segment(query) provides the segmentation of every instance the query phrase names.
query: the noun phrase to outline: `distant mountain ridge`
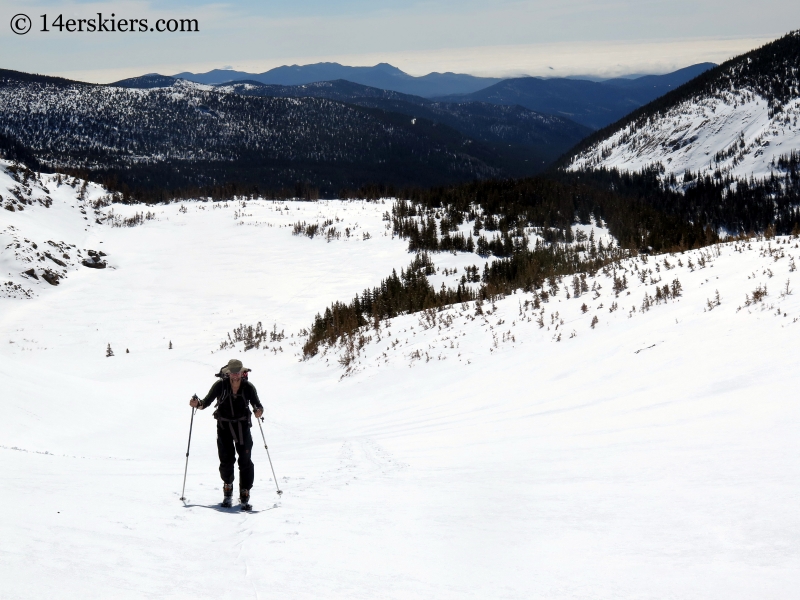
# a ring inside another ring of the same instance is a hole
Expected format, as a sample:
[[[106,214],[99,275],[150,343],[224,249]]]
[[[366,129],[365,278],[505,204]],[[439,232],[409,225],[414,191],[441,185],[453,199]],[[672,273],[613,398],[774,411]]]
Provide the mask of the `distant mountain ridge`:
[[[248,80],[271,85],[300,85],[341,79],[367,86],[425,97],[471,93],[499,82],[500,78],[487,78],[455,73],[432,73],[418,77],[412,76],[389,64],[382,63],[369,67],[359,67],[347,66],[332,62],[305,65],[281,66],[262,73],[250,73],[238,71],[217,69],[204,73],[181,72],[173,77],[204,84],[220,84],[244,80]]]
[[[521,77],[508,79],[484,78],[452,73],[433,73],[420,77],[413,77],[391,65],[383,63],[370,67],[351,67],[333,63],[320,63],[311,65],[279,67],[261,74],[219,69],[200,74],[186,72],[175,75],[172,80],[181,79],[209,85],[249,82],[255,84],[290,87],[315,84],[326,81],[347,81],[364,86],[437,101],[455,103],[480,102],[498,105],[517,105],[536,112],[559,116],[593,129],[598,130],[716,66],[714,63],[700,63],[663,75],[646,75],[630,79],[620,78],[598,81],[575,78],[555,78]],[[170,85],[170,77],[157,74],[149,74],[144,76],[115,82],[111,86],[147,88]]]
[[[326,196],[372,183],[424,186],[484,178],[520,177],[537,174],[591,133],[590,129],[563,116],[536,111],[512,102],[465,100],[477,94],[453,96],[446,102],[342,80],[287,86],[242,79],[224,85],[193,82],[153,73],[103,86],[0,69],[0,132],[4,154],[33,158],[47,168],[65,169],[123,182],[136,189],[183,189],[234,182],[271,190],[292,188],[298,182],[317,188]],[[579,81],[630,99],[646,87],[651,95],[691,75],[691,68],[678,73],[602,83]],[[526,79],[517,81],[564,84],[576,81]],[[386,64],[381,68],[391,76],[402,72]]]
[[[0,70],[0,156],[38,162],[45,168],[77,172],[118,189],[136,192],[138,198],[158,199],[174,192],[213,195],[213,189],[268,194],[314,197],[314,193],[329,197],[370,184],[424,187],[477,179],[517,176],[542,170],[540,149],[470,137],[441,122],[374,107],[316,97],[280,97],[242,94],[230,89],[179,81],[165,87],[149,87],[164,82],[155,76],[143,77],[136,84],[140,89],[91,84]],[[525,111],[522,118],[508,116],[508,122],[526,135],[559,127],[559,119]],[[488,130],[475,115],[475,130]],[[473,116],[452,117],[465,123]],[[392,92],[374,91],[378,97]],[[236,84],[245,87],[261,84]]]
[[[506,79],[491,86],[467,95],[452,95],[434,99],[443,101],[476,101],[507,105],[519,105],[537,112],[560,115],[593,129],[600,129],[618,120],[627,114],[716,66],[712,63],[701,63],[664,75],[649,75],[631,79],[613,79],[600,82],[586,80],[561,78],[547,79],[530,77]]]

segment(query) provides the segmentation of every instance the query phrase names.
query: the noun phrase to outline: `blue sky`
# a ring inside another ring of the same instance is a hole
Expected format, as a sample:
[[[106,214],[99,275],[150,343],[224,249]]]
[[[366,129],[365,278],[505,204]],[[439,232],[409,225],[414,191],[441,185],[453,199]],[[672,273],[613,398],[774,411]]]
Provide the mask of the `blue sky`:
[[[485,75],[585,75],[605,76],[668,71],[704,60],[719,62],[800,26],[800,3],[774,0],[763,0],[756,6],[752,0],[617,0],[511,1],[437,0],[402,2],[398,0],[347,0],[340,2],[315,0],[219,2],[150,2],[134,0],[107,2],[44,0],[33,2],[0,0],[0,67],[68,76],[95,81],[107,81],[147,72],[203,71],[224,66],[257,73],[279,65],[329,61],[362,66],[387,61],[415,75],[436,71],[454,71]],[[147,18],[150,23],[162,18],[197,18],[201,32],[189,34],[145,33],[108,34],[39,32],[42,13],[52,21],[59,13],[66,18],[90,18],[98,12],[123,18]],[[33,18],[33,29],[24,36],[14,35],[8,24],[13,14],[25,13]]]

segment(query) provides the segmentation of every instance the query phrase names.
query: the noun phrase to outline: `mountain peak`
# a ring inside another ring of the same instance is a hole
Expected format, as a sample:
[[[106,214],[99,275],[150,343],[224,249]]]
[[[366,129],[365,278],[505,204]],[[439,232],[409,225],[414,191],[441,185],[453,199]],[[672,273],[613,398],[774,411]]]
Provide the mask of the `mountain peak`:
[[[199,74],[185,72],[179,73],[173,77],[212,85],[244,80],[256,81],[264,84],[289,86],[310,84],[327,81],[343,80],[362,85],[385,90],[426,97],[471,93],[497,83],[501,79],[475,77],[467,74],[433,73],[419,77],[411,76],[397,67],[384,62],[371,66],[348,66],[333,62],[321,62],[307,65],[283,65],[259,74],[217,69]]]
[[[384,72],[396,74],[407,75],[404,71],[388,63],[377,63],[372,69],[380,70]]]
[[[111,83],[109,87],[148,89],[166,87],[170,87],[180,80],[176,77],[166,76],[156,73],[149,73],[142,76],[125,79]]]

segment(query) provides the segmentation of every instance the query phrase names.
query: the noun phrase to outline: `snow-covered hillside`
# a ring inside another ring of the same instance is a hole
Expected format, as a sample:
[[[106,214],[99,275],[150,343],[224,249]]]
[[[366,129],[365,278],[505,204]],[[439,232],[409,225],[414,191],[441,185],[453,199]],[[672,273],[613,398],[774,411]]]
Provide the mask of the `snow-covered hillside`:
[[[89,267],[93,270],[105,268],[108,264],[102,246],[94,247],[90,245],[95,229],[113,213],[105,208],[110,202],[110,195],[100,186],[77,179],[39,174],[9,162],[0,160],[0,208],[5,209],[0,221],[0,297],[31,297],[43,288],[58,285],[73,272]]]
[[[611,264],[598,273],[574,275],[540,292],[518,293],[494,302],[467,302],[442,311],[430,310],[393,319],[384,326],[363,328],[355,336],[365,338],[360,350],[348,349],[348,339],[327,347],[319,360],[329,363],[331,354],[338,363],[346,366],[344,375],[349,376],[397,361],[412,368],[418,362],[449,361],[468,366],[496,353],[506,353],[519,346],[559,342],[567,343],[579,337],[595,336],[601,328],[634,327],[627,320],[661,320],[648,314],[652,311],[677,322],[688,317],[693,320],[722,306],[722,298],[726,298],[726,305],[735,304],[736,313],[745,310],[748,314],[769,312],[775,316],[788,318],[789,313],[781,309],[792,297],[791,278],[796,269],[795,257],[800,260],[797,241],[788,238],[760,243],[730,243],[690,252],[653,256],[643,255]],[[747,268],[752,290],[742,293],[742,283],[729,276],[732,270]],[[719,260],[728,277],[713,270]],[[792,315],[792,324],[800,321],[798,313]],[[788,268],[774,268],[773,264],[781,262]]]
[[[692,178],[708,176],[712,179],[757,180],[786,174],[786,159],[797,161],[796,155],[800,149],[800,80],[797,67],[800,56],[800,31],[794,31],[764,46],[730,60],[622,120],[615,129],[600,139],[596,139],[571,158],[569,169],[615,168],[621,171],[634,172],[658,167],[663,179],[673,185],[687,184]],[[692,173],[690,178],[683,178],[687,171]]]
[[[545,291],[399,317],[369,330],[358,354],[336,346],[302,362],[300,330],[334,300],[345,300],[410,262],[406,241],[393,236],[385,217],[391,202],[190,202],[152,207],[79,204],[80,185],[57,187],[45,176],[29,184],[30,198],[52,198],[0,213],[2,272],[31,293],[0,296],[0,503],[0,579],[3,598],[437,598],[648,598],[791,599],[798,588],[800,464],[798,370],[800,291],[796,291],[800,241],[788,237],[734,242],[679,254],[631,258],[587,277],[567,278]],[[213,420],[208,410],[195,415],[185,503],[180,502],[192,393],[205,394],[220,366],[233,356],[243,359],[266,407],[265,432],[283,495],[279,500],[256,428],[254,514],[222,510]],[[434,253],[433,285],[455,282],[469,265],[483,266],[477,255]],[[237,326],[258,324],[278,334],[258,349],[220,348]],[[19,275],[29,265],[66,273],[57,286]],[[91,249],[105,252],[106,269],[87,268],[77,262]],[[65,246],[62,268],[42,252],[50,240]],[[320,224],[317,236],[294,235],[298,224]],[[86,186],[89,199],[100,200],[104,191]]]
[[[693,177],[720,174],[738,179],[765,178],[773,174],[783,176],[783,171],[777,163],[781,157],[800,151],[800,99],[794,99],[777,112],[772,109],[768,100],[749,90],[738,90],[713,97],[695,98],[681,102],[658,116],[643,122],[633,121],[606,139],[573,157],[569,169],[606,168],[634,172],[661,166],[663,178],[674,175],[678,183],[683,183],[686,171],[690,171]]]
[[[229,182],[266,190],[294,189],[298,182],[309,182],[329,196],[342,188],[355,189],[370,182],[387,181],[407,186],[498,176],[503,170],[471,155],[462,135],[448,129],[444,136],[431,122],[411,123],[411,118],[367,109],[323,98],[290,98],[249,96],[187,82],[178,82],[168,88],[134,89],[99,86],[0,70],[0,135],[18,143],[50,169],[91,171],[101,178],[113,177],[140,192],[152,192],[154,187],[191,189]],[[574,124],[563,122],[567,130]]]
[[[361,111],[324,99],[272,98],[253,98],[195,83],[180,81],[169,87],[143,90],[90,85],[49,80],[39,83],[0,77],[0,133],[25,142],[41,160],[66,168],[146,164],[174,159],[185,161],[232,161],[243,153],[259,151],[273,159],[287,155],[295,159],[308,153],[318,160],[331,155],[341,159],[341,144],[355,129],[370,137],[369,144],[396,137],[383,124],[366,118]],[[83,160],[87,152],[95,152],[91,160]],[[311,123],[318,126],[309,131]]]

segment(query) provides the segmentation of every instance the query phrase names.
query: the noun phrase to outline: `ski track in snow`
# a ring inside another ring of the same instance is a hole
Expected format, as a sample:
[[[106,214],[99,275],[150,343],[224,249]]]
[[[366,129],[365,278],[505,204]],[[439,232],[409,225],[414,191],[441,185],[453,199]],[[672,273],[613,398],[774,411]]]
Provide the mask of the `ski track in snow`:
[[[143,212],[142,206],[79,205],[77,188],[43,180],[53,205],[26,204],[23,211],[0,211],[0,235],[20,238],[1,246],[2,275],[31,293],[0,296],[0,465],[1,477],[0,596],[78,598],[477,598],[794,598],[798,584],[800,457],[797,353],[800,327],[799,241],[789,238],[731,243],[678,254],[631,258],[585,279],[589,291],[575,296],[571,277],[546,302],[522,291],[477,309],[475,301],[435,313],[402,316],[362,333],[369,338],[347,371],[338,364],[344,350],[337,346],[301,362],[298,332],[335,299],[345,301],[411,261],[406,242],[392,237],[383,218],[391,202],[196,202],[148,208],[154,216],[136,227],[111,227],[110,210],[121,220]],[[205,394],[219,366],[235,355],[244,359],[266,408],[265,432],[283,495],[279,500],[258,429],[253,430],[256,471],[252,515],[222,508],[211,410],[195,414],[184,507],[180,499],[192,393]],[[260,322],[287,335],[259,350],[218,349],[233,327]],[[70,246],[56,286],[22,275],[32,265],[42,269],[41,248],[50,239]],[[459,273],[430,276],[433,285],[454,284],[467,265],[484,265],[475,255],[432,254],[434,264]],[[330,221],[341,236],[292,236],[294,223]],[[104,250],[107,269],[87,269],[76,260],[77,250]],[[682,294],[642,310],[643,300],[678,279]],[[88,203],[103,197],[102,189],[88,188]],[[753,303],[753,292],[765,285],[768,295]],[[30,198],[48,195],[34,184]],[[628,285],[615,293],[614,276]]]

